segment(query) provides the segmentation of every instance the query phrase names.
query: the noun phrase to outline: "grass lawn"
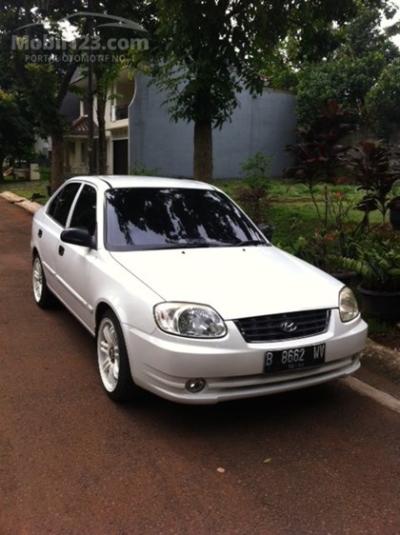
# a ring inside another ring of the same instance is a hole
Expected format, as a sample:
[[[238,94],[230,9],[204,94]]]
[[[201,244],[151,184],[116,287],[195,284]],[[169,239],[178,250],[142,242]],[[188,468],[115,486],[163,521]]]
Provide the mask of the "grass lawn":
[[[25,197],[30,200],[35,193],[43,197],[36,200],[43,203],[48,199],[47,190],[48,181],[44,180],[28,182],[22,181],[17,181],[6,179],[4,182],[0,183],[0,192],[5,191],[9,191],[13,192],[18,195]]]
[[[320,227],[320,222],[314,205],[310,197],[307,185],[280,180],[274,180],[271,184],[270,192],[271,202],[265,210],[265,220],[274,226],[274,241],[283,246],[290,245],[300,236],[312,236]],[[355,206],[363,195],[352,185],[341,185],[321,184],[315,187],[316,199],[322,211],[325,188],[328,187],[329,192],[338,192],[344,195],[348,202]],[[230,181],[214,181],[215,185],[224,191],[241,205],[239,191],[243,182],[236,180]],[[348,214],[348,222],[357,224],[361,222],[363,214],[355,209],[351,209]],[[382,222],[381,217],[378,213],[372,213],[370,220],[372,224]]]

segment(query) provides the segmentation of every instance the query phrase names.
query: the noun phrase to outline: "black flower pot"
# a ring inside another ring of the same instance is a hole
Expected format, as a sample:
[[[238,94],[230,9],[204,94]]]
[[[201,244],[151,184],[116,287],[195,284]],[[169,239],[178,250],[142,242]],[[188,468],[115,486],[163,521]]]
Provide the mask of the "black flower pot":
[[[400,207],[390,208],[390,221],[392,226],[394,230],[400,230]]]
[[[385,320],[389,320],[396,321],[400,320],[400,292],[385,292],[368,290],[359,285],[358,290],[361,300],[362,311],[372,316]]]

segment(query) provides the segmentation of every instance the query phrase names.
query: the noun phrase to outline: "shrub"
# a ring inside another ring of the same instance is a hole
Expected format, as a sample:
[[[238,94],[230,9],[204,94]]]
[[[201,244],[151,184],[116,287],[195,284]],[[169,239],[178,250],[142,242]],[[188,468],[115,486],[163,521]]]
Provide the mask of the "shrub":
[[[242,168],[242,173],[244,178],[243,185],[238,190],[238,196],[239,202],[243,203],[246,209],[249,213],[256,223],[265,223],[265,210],[269,200],[270,178],[269,179],[271,160],[263,154],[258,152],[243,163]]]
[[[358,246],[358,251],[357,258],[342,258],[342,265],[346,268],[357,272],[361,277],[361,285],[364,289],[376,291],[391,292],[395,292],[400,291],[400,242],[392,239],[382,240],[379,236],[375,236],[366,240]]]
[[[389,196],[394,184],[400,177],[400,170],[399,151],[380,140],[363,140],[357,145],[348,150],[346,155],[341,159],[352,173],[358,184],[358,189],[364,192],[365,196],[360,209],[367,212],[377,209],[381,212],[384,221],[388,210]]]

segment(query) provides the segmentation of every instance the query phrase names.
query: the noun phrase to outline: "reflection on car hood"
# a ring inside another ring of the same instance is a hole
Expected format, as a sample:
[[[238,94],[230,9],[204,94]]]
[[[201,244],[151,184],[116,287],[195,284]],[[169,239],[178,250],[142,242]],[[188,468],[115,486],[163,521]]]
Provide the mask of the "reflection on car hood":
[[[343,284],[316,268],[274,247],[260,246],[247,247],[161,250],[155,251],[111,252],[112,256],[129,271],[143,281],[167,301],[180,301],[207,304],[215,308],[224,319],[229,319],[304,310],[327,308],[336,308],[338,304],[338,294]]]

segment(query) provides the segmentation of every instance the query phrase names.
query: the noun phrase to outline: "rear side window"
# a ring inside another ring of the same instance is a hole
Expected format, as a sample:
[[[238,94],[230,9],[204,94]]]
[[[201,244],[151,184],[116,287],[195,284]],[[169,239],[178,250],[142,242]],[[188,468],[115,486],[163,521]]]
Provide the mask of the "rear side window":
[[[57,195],[52,201],[48,209],[47,214],[51,217],[58,223],[62,226],[65,227],[68,216],[70,209],[78,190],[80,187],[80,183],[72,183],[66,185]]]
[[[96,230],[96,191],[93,187],[85,185],[80,194],[73,213],[69,227],[80,228],[90,231],[89,232],[93,237]]]

